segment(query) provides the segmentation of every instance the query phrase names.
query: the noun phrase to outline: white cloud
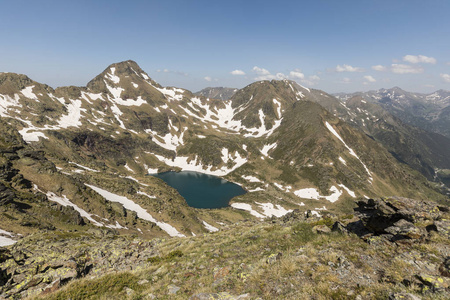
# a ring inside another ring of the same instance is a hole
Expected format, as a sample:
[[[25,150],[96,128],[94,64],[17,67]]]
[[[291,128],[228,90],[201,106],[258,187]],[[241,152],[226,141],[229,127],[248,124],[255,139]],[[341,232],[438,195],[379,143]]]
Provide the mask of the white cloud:
[[[266,69],[255,66],[252,70],[254,72],[258,75],[255,80],[283,80],[287,79],[291,80],[295,80],[304,84],[309,85],[315,85],[320,79],[320,77],[316,75],[309,76],[308,80],[305,75],[301,71],[300,69],[295,69],[286,74],[279,72],[275,74],[272,74]]]
[[[278,73],[275,75],[276,79],[281,80],[286,79],[289,77],[282,73]]]
[[[338,72],[362,72],[363,70],[363,69],[358,67],[354,67],[349,65],[344,64],[343,66],[337,65],[335,70]]]
[[[369,75],[365,75],[367,76],[363,76],[365,77],[363,78],[367,80],[367,82],[376,82],[376,79],[373,77]]]
[[[254,72],[258,75],[260,75],[253,79],[258,80],[264,80],[281,79],[276,77],[278,76],[273,75],[266,69],[255,66],[252,70]]]
[[[273,74],[270,74],[266,75],[261,75],[254,78],[257,81],[265,80],[269,80],[276,79],[276,76],[272,75]]]
[[[170,70],[166,68],[164,69],[160,69],[156,70],[156,72],[161,73],[167,73],[179,75],[184,76],[189,76],[189,74],[181,71],[178,71]]]
[[[409,62],[414,64],[421,63],[427,63],[434,64],[436,63],[436,59],[432,57],[428,57],[423,55],[416,55],[418,56],[411,55],[407,55],[403,57],[403,61]]]
[[[385,71],[388,69],[384,66],[380,65],[379,65],[372,66],[372,69],[378,71]]]
[[[316,75],[312,75],[308,77],[308,79],[305,78],[305,79],[300,80],[301,83],[307,86],[313,86],[317,84],[320,79],[320,77]]]
[[[233,75],[245,75],[246,73],[244,71],[240,70],[236,69],[238,70],[234,70],[231,72],[229,72]]]
[[[209,82],[213,81],[212,80],[212,78],[208,76],[207,76],[203,78],[205,79],[203,80],[205,80]]]
[[[346,77],[345,77],[341,80],[343,80],[343,83],[350,83],[351,82],[350,78]]]
[[[259,75],[270,75],[270,72],[267,70],[263,68],[260,68],[256,66],[254,66],[252,70]]]
[[[443,80],[445,82],[450,83],[450,74],[440,74],[440,76]]]
[[[300,70],[296,69],[297,70],[292,71],[289,73],[289,77],[295,79],[304,79],[305,77],[305,76]]]
[[[391,70],[393,73],[402,74],[416,74],[421,73],[425,70],[423,68],[419,67],[401,64],[392,64],[391,66]]]

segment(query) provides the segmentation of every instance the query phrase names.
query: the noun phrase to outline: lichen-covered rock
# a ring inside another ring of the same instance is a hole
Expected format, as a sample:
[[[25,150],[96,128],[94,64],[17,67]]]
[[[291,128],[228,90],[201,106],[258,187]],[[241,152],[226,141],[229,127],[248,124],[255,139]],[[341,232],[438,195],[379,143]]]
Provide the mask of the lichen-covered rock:
[[[423,291],[427,291],[430,290],[433,292],[438,292],[448,288],[448,281],[441,277],[425,274],[420,274],[416,276],[423,284]]]
[[[421,237],[423,235],[422,234],[421,230],[414,226],[414,224],[403,219],[401,219],[385,229],[385,232],[390,233],[390,234],[399,236],[413,239],[417,239]]]
[[[68,281],[88,275],[92,277],[101,276],[110,271],[125,271],[143,268],[148,265],[147,259],[155,255],[154,242],[145,241],[129,237],[122,237],[108,234],[78,233],[65,233],[66,236],[52,233],[45,235],[32,235],[24,238],[7,250],[1,252],[0,269],[0,279],[3,284],[0,287],[0,295],[11,296],[20,294],[25,296],[43,292],[47,293],[52,292]],[[47,242],[42,241],[47,238]]]

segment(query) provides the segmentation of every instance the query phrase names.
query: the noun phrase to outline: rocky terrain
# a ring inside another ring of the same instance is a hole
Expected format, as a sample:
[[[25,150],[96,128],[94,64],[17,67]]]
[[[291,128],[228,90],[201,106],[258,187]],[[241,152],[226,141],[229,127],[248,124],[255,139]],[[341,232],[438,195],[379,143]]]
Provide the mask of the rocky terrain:
[[[258,81],[230,94],[229,99],[199,95],[174,87],[163,87],[154,81],[133,60],[110,65],[84,87],[62,87],[55,89],[19,74],[0,73],[0,298],[42,297],[52,299],[116,298],[145,299],[227,299],[297,299],[299,295],[316,299],[343,298],[358,299],[415,297],[432,299],[448,297],[449,190],[445,185],[449,162],[447,138],[406,124],[379,105],[357,97],[344,102],[322,91],[309,89],[289,80]],[[248,193],[231,199],[229,207],[218,209],[197,209],[189,206],[176,190],[149,174],[169,170],[190,170],[218,176],[241,185]]]
[[[262,221],[247,220],[227,226],[219,232],[196,237],[144,240],[137,236],[118,236],[112,230],[96,229],[85,232],[73,231],[67,232],[55,231],[31,235],[22,239],[14,245],[1,250],[0,262],[1,276],[1,296],[15,298],[35,295],[47,299],[82,299],[92,297],[122,299],[299,299],[375,299],[447,299],[450,295],[450,214],[448,208],[433,203],[404,198],[359,199],[354,215],[340,216],[329,214],[319,217],[309,211],[305,213],[296,210],[280,218],[273,218]]]
[[[228,100],[232,98],[232,97],[238,89],[233,88],[219,87],[207,87],[209,88],[202,89],[202,90],[195,93],[194,94],[198,96],[203,96],[208,98],[224,100]]]

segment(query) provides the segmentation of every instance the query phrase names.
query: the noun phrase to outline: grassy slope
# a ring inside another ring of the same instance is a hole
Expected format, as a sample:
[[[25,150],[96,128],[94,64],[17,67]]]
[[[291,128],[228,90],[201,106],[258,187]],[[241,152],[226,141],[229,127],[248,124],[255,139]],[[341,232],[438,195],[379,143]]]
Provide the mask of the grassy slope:
[[[318,222],[308,223],[296,220],[285,223],[279,220],[271,222],[239,222],[217,233],[196,237],[163,241],[156,245],[159,255],[151,259],[143,270],[131,272],[114,273],[95,279],[84,279],[73,282],[53,295],[46,295],[44,299],[146,299],[145,295],[156,294],[158,299],[186,299],[198,293],[227,293],[234,295],[248,294],[250,300],[259,297],[263,299],[355,299],[358,294],[365,299],[386,299],[391,292],[405,292],[420,293],[419,287],[413,284],[409,288],[399,283],[404,279],[412,279],[415,267],[406,263],[404,258],[421,253],[429,260],[438,253],[440,248],[450,246],[449,241],[436,235],[426,242],[409,245],[375,244],[370,246],[354,235],[347,236],[338,233],[320,234],[315,233],[310,229],[316,224],[323,224],[323,220]],[[445,299],[445,294],[423,294],[424,299]],[[170,294],[169,289],[172,285],[180,288],[176,294]],[[280,252],[282,257],[275,258]]]

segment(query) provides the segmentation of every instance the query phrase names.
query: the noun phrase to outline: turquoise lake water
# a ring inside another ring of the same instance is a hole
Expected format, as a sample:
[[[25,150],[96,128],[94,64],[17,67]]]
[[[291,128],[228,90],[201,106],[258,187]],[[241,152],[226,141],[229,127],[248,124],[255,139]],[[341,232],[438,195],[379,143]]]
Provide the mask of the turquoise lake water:
[[[189,206],[197,208],[220,208],[227,207],[231,198],[247,193],[241,186],[225,180],[219,177],[191,171],[187,171],[175,172],[171,171],[169,172],[154,174],[151,175],[166,181],[165,182],[170,186],[176,189],[182,197],[183,196]]]

